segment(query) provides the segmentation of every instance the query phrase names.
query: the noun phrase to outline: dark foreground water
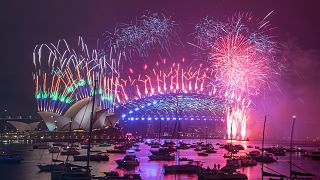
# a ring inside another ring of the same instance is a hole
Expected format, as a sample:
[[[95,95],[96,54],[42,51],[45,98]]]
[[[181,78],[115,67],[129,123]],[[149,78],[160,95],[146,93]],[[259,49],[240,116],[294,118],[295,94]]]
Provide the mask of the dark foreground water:
[[[24,161],[20,164],[12,164],[6,165],[0,164],[0,180],[50,180],[51,178],[50,173],[42,173],[38,172],[37,164],[42,163],[51,163],[51,154],[48,153],[48,150],[32,149],[32,145],[28,144],[0,144],[0,150],[14,150],[23,155]],[[135,152],[140,162],[140,166],[134,169],[128,170],[122,169],[118,169],[115,160],[123,158],[125,154],[109,154],[110,161],[104,162],[91,162],[93,173],[97,176],[103,176],[105,171],[117,170],[121,174],[125,172],[130,173],[139,172],[143,179],[161,180],[162,179],[197,179],[197,175],[163,175],[163,164],[174,164],[174,162],[149,161],[148,156],[150,153],[150,147],[144,144],[140,144],[140,152]],[[225,159],[221,156],[226,153],[225,149],[218,149],[218,152],[205,157],[198,156],[196,151],[192,149],[180,150],[180,157],[186,157],[203,162],[203,168],[208,166],[212,168],[215,164],[225,165]],[[312,173],[318,175],[313,179],[320,179],[320,160],[315,160],[303,158],[301,154],[293,153],[293,163]],[[278,157],[278,161],[267,165],[267,166],[280,173],[287,175],[289,174],[289,152],[287,155]],[[247,175],[249,179],[261,179],[261,163],[256,166],[240,169],[239,170]],[[320,147],[313,144],[305,145],[301,144],[305,150],[316,150]],[[236,142],[245,146],[249,145],[256,146],[260,146],[260,142],[248,141],[250,142]],[[278,144],[285,147],[289,147],[289,143],[272,142],[265,145],[265,147]],[[225,140],[207,140],[217,148],[216,143],[225,143]],[[107,149],[103,147],[95,147],[92,149],[105,151]],[[184,142],[192,143],[193,142],[198,142],[198,140],[184,140]],[[254,150],[254,148],[247,148],[243,152]],[[85,162],[79,162],[74,164],[85,165]],[[61,156],[58,158],[64,160],[67,156]],[[81,150],[81,154],[85,154],[85,150]]]

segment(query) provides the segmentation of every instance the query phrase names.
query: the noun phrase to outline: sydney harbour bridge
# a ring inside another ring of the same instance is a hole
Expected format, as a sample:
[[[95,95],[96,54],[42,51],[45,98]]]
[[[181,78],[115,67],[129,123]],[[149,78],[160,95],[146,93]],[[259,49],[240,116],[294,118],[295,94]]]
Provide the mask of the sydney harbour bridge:
[[[116,85],[111,83],[109,88],[104,85],[102,81],[112,81],[109,79],[100,81],[96,97],[98,102],[95,106],[95,119],[93,127],[96,128],[119,125],[126,131],[136,135],[149,136],[154,136],[159,133],[162,127],[162,135],[171,136],[177,131],[177,121],[181,121],[182,129],[186,136],[194,136],[198,137],[203,135],[206,128],[213,137],[223,137],[225,134],[224,114],[225,102],[215,87],[210,86],[210,82],[206,75],[207,71],[201,68],[201,64],[194,67],[189,66],[185,66],[184,62],[169,64],[164,61],[160,61],[153,67],[145,65],[143,73],[135,73],[133,69],[129,68],[127,76],[120,79]],[[41,105],[39,114],[46,123],[49,130],[67,130],[69,127],[69,122],[72,121],[71,129],[82,129],[87,130],[89,126],[88,122],[92,108],[92,94],[89,93],[92,87],[89,80],[88,82],[78,82],[78,86],[73,85],[76,92],[82,95],[74,101],[71,106],[61,110],[62,105],[58,105],[55,110],[50,104],[52,99],[47,99],[47,102],[40,98]],[[114,87],[114,93],[104,93],[109,91]],[[44,106],[45,102],[49,105]]]

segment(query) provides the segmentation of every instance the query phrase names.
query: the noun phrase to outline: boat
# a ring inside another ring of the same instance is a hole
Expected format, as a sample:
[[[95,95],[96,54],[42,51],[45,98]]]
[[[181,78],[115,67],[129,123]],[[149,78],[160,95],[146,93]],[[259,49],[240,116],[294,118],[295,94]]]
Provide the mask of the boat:
[[[251,145],[247,145],[247,148],[253,148],[253,146]]]
[[[60,155],[72,156],[79,155],[80,155],[80,152],[77,150],[73,148],[70,148],[70,149],[63,151],[61,151]]]
[[[160,148],[156,151],[157,150],[153,150],[149,151],[153,154],[151,155],[156,155],[167,154],[171,153],[175,151],[175,149],[171,148]]]
[[[135,155],[127,154],[123,159],[117,160],[116,159],[116,163],[119,165],[117,166],[126,167],[139,166],[140,163],[139,162]]]
[[[78,167],[70,166],[66,166],[66,168],[62,170],[52,171],[51,172],[51,180],[92,180],[92,178],[91,173],[86,170],[83,169],[86,167]]]
[[[175,144],[175,142],[171,141],[165,141],[163,145],[160,146],[165,147],[173,147]]]
[[[199,145],[195,144],[192,144],[188,147],[193,148],[195,148]]]
[[[66,167],[66,165],[63,161],[62,163],[56,164],[38,164],[38,168],[40,169],[40,172],[44,172],[59,171],[63,171]]]
[[[106,142],[104,142],[100,144],[97,146],[102,147],[107,147],[112,145]]]
[[[254,150],[255,151],[251,151],[246,154],[251,157],[256,157],[261,155],[262,154],[258,151]]]
[[[223,157],[224,158],[231,158],[232,156],[232,154],[230,153],[226,153],[228,154],[224,154]]]
[[[66,146],[68,147],[64,147],[61,149],[66,150],[78,150],[78,148],[74,147]]]
[[[137,147],[133,149],[133,150],[137,152],[142,151]]]
[[[124,174],[123,176],[119,176],[119,174],[113,173],[115,174],[110,174],[109,176],[109,172],[107,176],[107,173],[105,177],[94,178],[100,180],[141,180],[141,178],[140,174]]]
[[[79,145],[77,144],[72,144],[70,145],[69,146],[69,147],[78,148],[79,148]]]
[[[257,161],[253,159],[248,157],[243,157],[245,158],[240,158],[241,166],[242,167],[246,167],[253,166],[257,165]]]
[[[179,144],[181,145],[176,148],[178,149],[182,149],[183,150],[190,149],[190,147],[186,144]]]
[[[193,150],[198,151],[202,151],[202,150],[201,146],[198,146]]]
[[[126,150],[124,149],[114,149],[110,150],[107,150],[108,153],[121,154],[125,154],[126,152]]]
[[[89,160],[92,161],[109,161],[109,156],[107,154],[97,153],[99,154],[94,154],[89,156],[90,157]],[[75,162],[76,161],[86,161],[88,160],[88,156],[87,155],[75,155],[77,156],[73,156]]]
[[[175,158],[175,156],[170,154],[161,154],[157,155],[152,155],[148,156],[151,161],[173,161]]]
[[[81,145],[81,149],[87,149],[89,147],[86,145]]]
[[[244,150],[244,147],[242,145],[238,144],[234,145],[232,144],[228,144],[223,147],[230,152],[234,153],[235,152],[239,152],[240,150]]]
[[[132,146],[135,147],[139,147],[140,145],[136,143]]]
[[[112,171],[108,172],[104,172],[105,176],[110,177],[108,176],[113,177],[118,177],[119,175],[120,174],[116,171]]]
[[[199,152],[198,155],[201,156],[208,156],[210,154],[203,152]]]
[[[285,156],[286,150],[285,148],[278,146],[271,146],[273,147],[265,148],[264,150],[275,155],[276,156]]]
[[[178,161],[193,161],[193,159],[190,159],[186,157],[182,157],[178,159],[180,160]]]
[[[13,163],[20,163],[23,159],[20,155],[10,154],[11,153],[2,152],[0,155],[0,163],[6,164]]]
[[[226,162],[226,165],[220,169],[226,172],[234,171],[235,170],[240,168],[241,167],[241,163],[240,159],[236,158],[231,158],[230,160],[229,158]]]
[[[195,174],[201,171],[202,169],[202,168],[199,161],[195,161],[194,163],[192,162],[190,162],[186,164],[167,165],[163,165],[165,174]]]
[[[222,170],[212,169],[206,168],[208,169],[204,169],[199,173],[198,174],[198,180],[222,180],[220,179],[229,180],[247,180],[248,178],[246,175],[236,171],[225,172]]]
[[[206,143],[208,144],[204,144],[200,145],[202,150],[206,150],[212,148],[213,148],[212,144]]]
[[[58,142],[56,142],[51,145],[53,146],[61,146],[59,147],[65,146],[65,144]]]
[[[255,157],[252,158],[258,162],[267,163],[272,163],[278,161],[271,155],[273,154],[264,154],[266,155],[262,155]]]
[[[60,148],[56,146],[52,146],[54,147],[51,147],[48,149],[49,153],[60,153]]]
[[[151,148],[159,148],[161,146],[157,144],[153,144],[155,145],[150,145]]]
[[[39,143],[41,144],[37,144],[33,145],[33,149],[49,149],[51,146],[47,143]]]
[[[217,153],[217,150],[216,152],[212,146],[211,148],[209,148],[205,151],[203,152],[208,153]]]
[[[320,151],[314,151],[310,152],[305,152],[303,155],[302,153],[302,157],[316,159],[320,159]]]

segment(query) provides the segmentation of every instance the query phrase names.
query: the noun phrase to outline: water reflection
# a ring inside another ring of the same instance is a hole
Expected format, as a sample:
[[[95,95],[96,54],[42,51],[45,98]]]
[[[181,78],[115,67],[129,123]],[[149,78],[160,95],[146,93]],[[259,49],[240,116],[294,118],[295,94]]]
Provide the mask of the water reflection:
[[[125,154],[109,154],[109,161],[105,162],[91,162],[93,173],[97,176],[104,176],[104,172],[115,170],[121,174],[126,173],[140,173],[143,179],[166,179],[170,180],[177,179],[197,179],[197,175],[163,175],[163,164],[173,165],[175,161],[166,162],[160,161],[149,161],[148,155],[150,155],[150,147],[141,143],[139,148],[141,151],[135,153],[140,162],[140,166],[132,169],[118,168],[115,160],[124,158]],[[50,163],[52,157],[47,150],[43,150],[37,149],[33,150],[31,145],[12,144],[10,145],[1,145],[0,148],[9,150],[11,149],[18,150],[23,156],[25,160],[21,164],[15,165],[0,165],[0,172],[2,177],[0,179],[31,180],[51,180],[50,173],[39,173],[38,170],[37,164],[42,163]],[[180,157],[186,157],[194,160],[203,162],[203,167],[208,167],[213,168],[215,164],[219,164],[223,167],[226,163],[225,158],[221,157],[228,151],[219,148],[215,143],[226,143],[222,140],[208,140],[208,142],[213,144],[216,149],[217,147],[217,152],[206,157],[197,155],[197,152],[192,149],[180,150]],[[304,169],[316,174],[318,179],[320,177],[320,173],[319,169],[320,165],[320,161],[303,158],[300,153],[293,153],[293,162]],[[285,156],[279,156],[277,162],[266,165],[271,168],[282,174],[289,175],[289,153]],[[243,168],[239,169],[239,171],[245,173],[249,179],[261,179],[261,164],[256,165],[258,166]],[[255,148],[247,148],[247,145],[256,146],[260,146],[260,142],[248,141],[250,142],[242,141],[238,142],[234,141],[232,142],[236,144],[241,144],[245,147],[244,151],[237,154],[238,155],[243,155],[247,152]],[[105,151],[106,147],[94,147],[93,150],[100,150]],[[183,140],[187,143],[197,142],[200,140]],[[75,162],[75,164],[81,165],[85,165],[85,162]],[[65,160],[67,156],[59,156],[59,159]],[[288,148],[289,143],[279,144]],[[306,147],[306,149],[317,149],[313,147]],[[274,143],[270,144],[266,144],[266,147],[273,145]],[[84,148],[80,153],[85,154]],[[109,150],[114,147],[108,147]]]

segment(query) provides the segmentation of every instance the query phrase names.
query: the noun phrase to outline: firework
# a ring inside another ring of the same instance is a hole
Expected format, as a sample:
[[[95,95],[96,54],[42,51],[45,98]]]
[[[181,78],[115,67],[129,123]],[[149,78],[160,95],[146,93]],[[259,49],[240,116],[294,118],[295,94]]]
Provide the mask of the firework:
[[[197,67],[190,67],[186,68],[184,62],[180,63],[172,63],[171,65],[164,60],[156,62],[156,65],[153,67],[149,67],[148,65],[144,65],[144,72],[141,74],[137,74],[131,67],[129,70],[129,76],[123,82],[123,87],[129,87],[127,93],[122,93],[127,95],[127,97],[136,98],[140,98],[150,96],[157,94],[172,93],[203,93],[209,91],[204,91],[207,81],[207,69],[203,69],[201,64]],[[131,91],[133,87],[136,91]],[[125,101],[129,99],[124,98]]]
[[[176,24],[173,19],[162,14],[153,14],[147,13],[139,18],[134,22],[127,24],[122,24],[116,28],[114,32],[106,32],[106,42],[108,48],[113,47],[123,52],[126,57],[127,55],[131,56],[134,54],[144,57],[147,57],[151,48],[159,47],[162,50],[169,52],[169,48],[174,41],[177,37],[175,30]]]
[[[275,78],[279,73],[279,63],[275,60],[274,55],[276,51],[275,44],[267,34],[269,25],[266,17],[261,20],[256,20],[249,14],[237,14],[229,19],[226,23],[222,22],[217,22],[208,18],[204,18],[200,23],[195,26],[195,38],[199,47],[203,50],[209,52],[208,58],[212,71],[212,79],[216,85],[223,89],[226,99],[231,102],[232,107],[226,107],[227,117],[227,127],[229,138],[231,134],[235,137],[237,136],[243,138],[246,136],[246,125],[249,118],[249,108],[251,103],[251,99],[260,94],[264,88],[274,83]]]
[[[99,79],[100,85],[99,93],[102,107],[109,108],[113,105],[113,98],[112,94],[116,91],[114,85],[118,76],[117,76],[115,71],[117,63],[114,62],[114,59],[107,56],[98,56],[96,49],[89,51],[86,45],[81,37],[79,37],[77,48],[70,48],[68,44],[65,40],[59,40],[57,44],[43,44],[35,47],[33,59],[35,70],[33,74],[33,78],[36,86],[36,90],[35,94],[38,106],[38,111],[54,112],[60,114],[73,102],[89,97],[92,93],[92,83],[95,79]]]

